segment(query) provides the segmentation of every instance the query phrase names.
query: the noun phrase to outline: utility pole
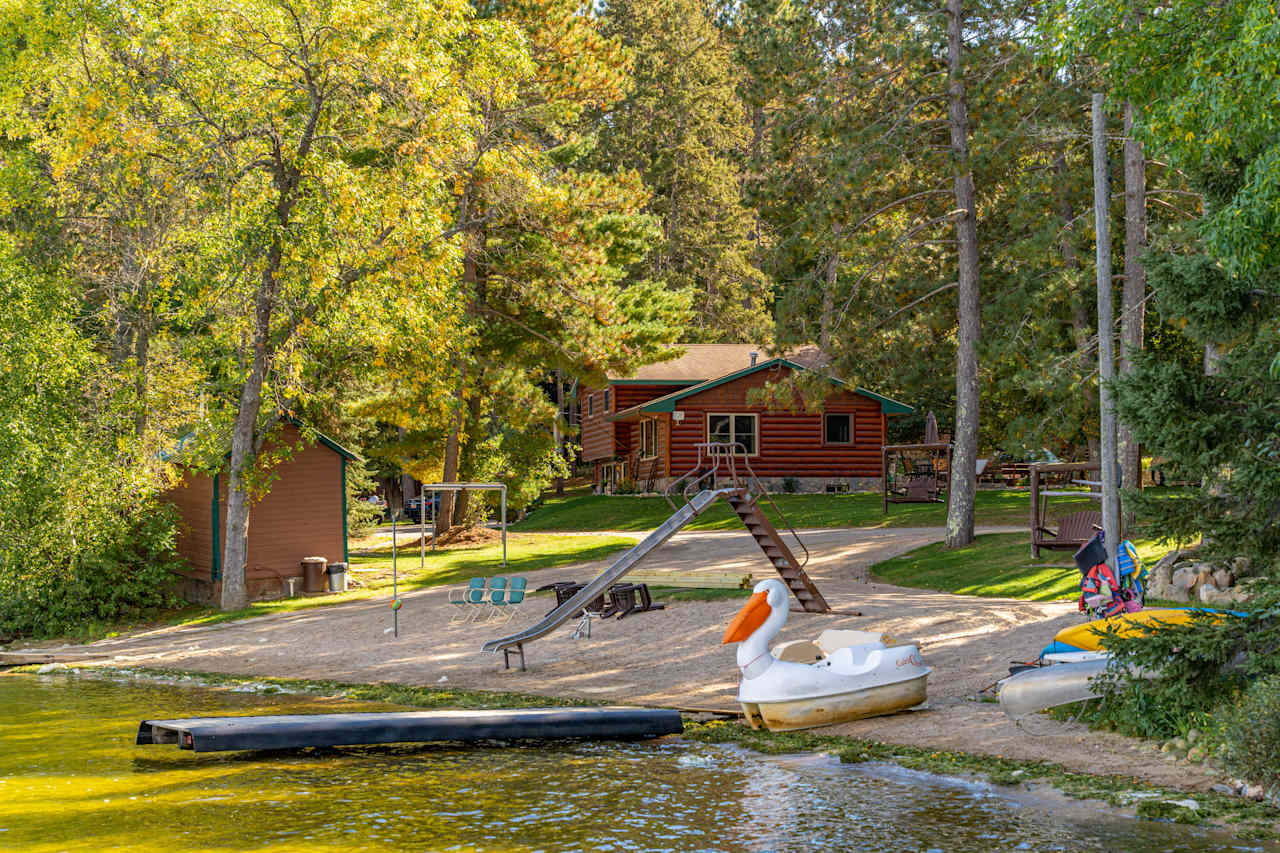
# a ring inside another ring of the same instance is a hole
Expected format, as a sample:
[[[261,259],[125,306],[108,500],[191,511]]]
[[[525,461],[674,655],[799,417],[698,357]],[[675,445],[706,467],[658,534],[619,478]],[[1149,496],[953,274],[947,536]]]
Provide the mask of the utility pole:
[[[1107,552],[1110,565],[1115,567],[1120,534],[1117,457],[1117,426],[1110,384],[1114,375],[1113,310],[1110,220],[1109,208],[1110,198],[1106,134],[1106,120],[1103,94],[1095,93],[1092,99],[1093,162],[1095,222],[1096,226],[1096,263],[1100,402],[1102,509]]]

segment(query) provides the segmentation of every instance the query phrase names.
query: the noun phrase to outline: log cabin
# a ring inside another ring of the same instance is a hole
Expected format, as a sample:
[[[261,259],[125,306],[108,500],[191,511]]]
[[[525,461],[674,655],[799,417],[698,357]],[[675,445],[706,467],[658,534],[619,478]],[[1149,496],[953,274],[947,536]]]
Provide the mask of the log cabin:
[[[592,463],[597,492],[659,491],[685,477],[697,465],[700,442],[737,442],[745,447],[751,468],[770,491],[833,492],[878,490],[888,417],[913,412],[912,407],[830,376],[817,366],[812,349],[783,357],[761,358],[762,347],[746,344],[683,344],[678,358],[640,368],[628,376],[609,377],[604,387],[580,389],[582,460]],[[776,409],[758,400],[753,392],[785,379],[795,371],[813,371],[830,383],[830,392],[818,410],[796,405]]]
[[[253,502],[250,511],[246,573],[246,584],[250,600],[281,597],[285,591],[288,578],[302,576],[301,559],[310,556],[325,557],[330,563],[347,561],[348,545],[346,479],[347,464],[360,458],[322,433],[301,430],[295,422],[285,422],[264,448],[264,455],[281,457],[271,470],[268,491]],[[192,469],[184,471],[180,482],[164,495],[180,514],[177,549],[188,565],[180,573],[178,593],[189,601],[217,604],[221,590],[221,553],[225,539],[225,513],[228,480],[224,469],[210,473]]]

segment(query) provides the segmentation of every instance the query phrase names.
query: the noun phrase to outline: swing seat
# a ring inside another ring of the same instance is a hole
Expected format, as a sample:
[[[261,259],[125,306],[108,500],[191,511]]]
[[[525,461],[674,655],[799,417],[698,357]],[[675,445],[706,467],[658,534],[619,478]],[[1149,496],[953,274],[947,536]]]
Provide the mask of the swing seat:
[[[1095,510],[1081,510],[1057,519],[1057,529],[1043,526],[1036,528],[1033,532],[1033,545],[1051,550],[1068,550],[1075,551],[1091,540],[1102,524],[1102,512]]]

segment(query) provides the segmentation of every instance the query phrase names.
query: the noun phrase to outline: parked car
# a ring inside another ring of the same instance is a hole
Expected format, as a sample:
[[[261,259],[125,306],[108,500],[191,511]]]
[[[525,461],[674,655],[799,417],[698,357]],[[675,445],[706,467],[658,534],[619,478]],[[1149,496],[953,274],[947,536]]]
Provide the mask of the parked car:
[[[434,519],[439,507],[440,493],[424,498],[417,496],[408,498],[405,502],[403,517],[411,521],[419,523],[423,523],[422,513],[424,502],[426,506],[426,520]]]

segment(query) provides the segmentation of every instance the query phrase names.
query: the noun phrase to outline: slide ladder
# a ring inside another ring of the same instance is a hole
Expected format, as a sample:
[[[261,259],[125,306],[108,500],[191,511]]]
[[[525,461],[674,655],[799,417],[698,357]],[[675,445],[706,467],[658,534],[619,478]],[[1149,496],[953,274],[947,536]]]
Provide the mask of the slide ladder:
[[[805,611],[824,613],[831,610],[827,602],[775,528],[766,517],[754,497],[750,493],[741,492],[727,496],[729,503],[797,600]]]
[[[745,498],[745,489],[736,488],[704,489],[677,510],[666,521],[633,547],[624,553],[611,565],[567,601],[536,623],[511,635],[486,642],[482,649],[487,652],[503,652],[505,665],[510,666],[510,654],[513,650],[519,654],[521,669],[525,669],[523,644],[547,635],[567,621],[585,606],[604,593],[645,557],[663,544],[694,518],[703,512],[719,497]]]

